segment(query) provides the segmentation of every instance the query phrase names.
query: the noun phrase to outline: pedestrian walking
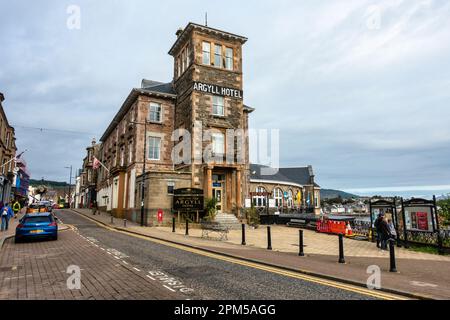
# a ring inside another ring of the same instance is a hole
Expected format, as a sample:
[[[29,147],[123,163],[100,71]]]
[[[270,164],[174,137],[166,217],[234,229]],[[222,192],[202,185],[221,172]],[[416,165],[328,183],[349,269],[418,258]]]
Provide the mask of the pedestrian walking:
[[[17,199],[13,205],[12,209],[14,213],[14,218],[17,219],[17,215],[20,211],[22,209],[21,205]]]
[[[95,199],[92,204],[92,209],[93,215],[97,215],[96,214],[98,211],[98,207],[97,202]]]
[[[6,203],[2,209],[1,212],[1,230],[2,232],[8,230],[10,218],[14,216],[14,214],[11,208],[12,207],[9,207],[7,203]]]

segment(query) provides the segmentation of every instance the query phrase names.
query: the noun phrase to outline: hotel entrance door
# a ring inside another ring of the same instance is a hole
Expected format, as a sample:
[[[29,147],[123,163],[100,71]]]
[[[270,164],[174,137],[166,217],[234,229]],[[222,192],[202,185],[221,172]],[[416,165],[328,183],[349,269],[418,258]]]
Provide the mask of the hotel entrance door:
[[[224,186],[225,184],[223,175],[213,175],[213,177],[212,196],[217,200],[217,203],[216,208],[218,213],[222,213],[223,212],[224,204]]]
[[[222,203],[223,199],[223,192],[222,188],[213,188],[213,197],[217,200],[217,204],[216,207],[218,213],[222,213],[222,209],[223,207]]]

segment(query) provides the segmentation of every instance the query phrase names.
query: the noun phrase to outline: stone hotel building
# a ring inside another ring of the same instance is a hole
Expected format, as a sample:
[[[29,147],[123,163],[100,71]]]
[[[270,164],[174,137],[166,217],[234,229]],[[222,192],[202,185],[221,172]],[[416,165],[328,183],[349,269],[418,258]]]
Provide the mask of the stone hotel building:
[[[285,190],[276,205],[287,207],[304,206],[305,197],[310,194],[318,200],[317,191],[318,187],[311,178],[302,176],[302,181],[289,178],[280,174],[277,179],[264,179],[250,169],[248,137],[238,134],[229,136],[229,130],[246,131],[248,127],[248,116],[255,110],[244,103],[242,63],[242,48],[248,38],[190,22],[186,27],[176,32],[176,39],[168,54],[174,57],[173,80],[167,83],[143,79],[140,88],[133,88],[101,138],[101,143],[96,153],[106,169],[102,166],[98,171],[96,196],[99,207],[104,210],[111,211],[114,216],[140,222],[140,213],[142,185],[144,180],[144,205],[149,225],[156,220],[156,214],[159,209],[164,210],[164,219],[170,219],[174,189],[185,188],[203,189],[205,198],[215,197],[218,201],[218,208],[220,212],[241,216],[241,209],[253,201],[258,207],[264,204],[257,201],[258,190]],[[190,135],[173,136],[177,128]],[[189,142],[189,148],[177,149],[181,144]],[[205,154],[213,155],[207,162],[201,157]],[[183,160],[174,162],[172,153]],[[298,191],[303,192],[303,200],[297,198]],[[145,180],[143,173],[145,157]],[[312,176],[312,169],[306,172]]]

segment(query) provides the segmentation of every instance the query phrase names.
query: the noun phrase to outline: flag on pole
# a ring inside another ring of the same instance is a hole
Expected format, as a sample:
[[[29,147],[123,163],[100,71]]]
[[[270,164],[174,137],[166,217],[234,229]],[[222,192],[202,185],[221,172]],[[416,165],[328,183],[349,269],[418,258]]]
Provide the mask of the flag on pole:
[[[99,160],[94,156],[93,167],[94,171],[95,170],[99,169],[101,164]]]
[[[105,170],[109,172],[109,169],[99,160],[94,156],[93,165],[93,169],[96,170],[100,168],[101,165]]]

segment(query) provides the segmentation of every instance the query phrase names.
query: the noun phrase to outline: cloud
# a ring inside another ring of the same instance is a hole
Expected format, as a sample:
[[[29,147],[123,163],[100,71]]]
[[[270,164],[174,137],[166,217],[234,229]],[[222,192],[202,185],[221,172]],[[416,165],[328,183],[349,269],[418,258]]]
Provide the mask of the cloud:
[[[41,1],[37,4],[24,1],[0,4],[0,12],[9,12],[0,19],[1,52],[0,89],[6,95],[5,108],[11,124],[95,133],[97,138],[102,134],[132,88],[139,85],[141,78],[170,81],[173,73],[172,58],[166,54],[175,39],[174,31],[189,21],[203,23],[204,11],[208,12],[210,26],[246,36],[250,39],[244,47],[244,94],[246,104],[257,108],[250,118],[250,125],[255,128],[280,128],[281,165],[314,165],[318,183],[325,187],[340,188],[363,188],[376,186],[429,185],[447,185],[450,178],[449,148],[450,128],[447,123],[449,118],[450,84],[450,4],[442,1],[319,1],[309,2],[287,1],[248,1],[244,3],[230,0],[227,5],[218,7],[216,3],[172,1],[155,5],[147,1],[109,2],[76,1],[81,9],[81,30],[66,29],[68,2]],[[80,167],[92,134],[62,134],[58,132],[43,132],[17,127],[18,149],[30,149],[27,158],[32,174],[37,177],[63,179],[67,174],[63,167],[72,164]],[[374,12],[380,15],[379,26],[371,24]]]

